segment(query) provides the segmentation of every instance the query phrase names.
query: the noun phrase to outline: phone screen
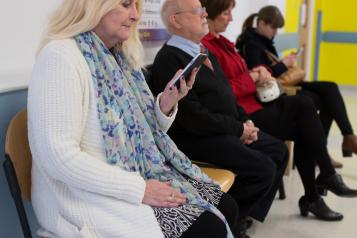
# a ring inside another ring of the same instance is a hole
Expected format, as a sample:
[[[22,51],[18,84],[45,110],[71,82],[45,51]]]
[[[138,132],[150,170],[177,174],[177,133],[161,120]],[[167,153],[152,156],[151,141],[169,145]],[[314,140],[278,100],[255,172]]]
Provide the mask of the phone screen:
[[[207,54],[201,53],[199,53],[189,62],[180,74],[176,76],[176,77],[172,82],[170,86],[171,88],[174,84],[178,89],[180,87],[180,83],[179,80],[183,75],[185,79],[188,79],[193,69],[202,65],[202,63],[206,60],[207,56]]]

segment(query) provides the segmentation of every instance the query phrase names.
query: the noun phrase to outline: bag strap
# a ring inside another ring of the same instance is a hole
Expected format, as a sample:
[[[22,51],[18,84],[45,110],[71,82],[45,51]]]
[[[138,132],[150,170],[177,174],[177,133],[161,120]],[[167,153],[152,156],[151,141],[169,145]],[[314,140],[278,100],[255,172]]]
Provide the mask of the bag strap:
[[[265,48],[258,44],[251,44],[258,48],[265,52],[265,53],[272,63],[270,66],[272,66],[280,62],[280,59],[274,54]],[[243,52],[242,52],[245,57],[246,55],[246,49],[247,45],[245,44],[242,49]]]
[[[273,62],[272,65],[276,64],[280,62],[280,59],[274,54],[266,49],[264,49],[264,51],[267,55],[269,59]]]

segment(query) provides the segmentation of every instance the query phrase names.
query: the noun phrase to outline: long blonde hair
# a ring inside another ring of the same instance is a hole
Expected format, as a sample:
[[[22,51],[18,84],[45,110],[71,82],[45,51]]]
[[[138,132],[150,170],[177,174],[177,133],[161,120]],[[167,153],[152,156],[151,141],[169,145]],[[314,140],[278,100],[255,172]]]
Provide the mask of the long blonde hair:
[[[53,40],[71,38],[81,33],[92,30],[97,26],[103,16],[113,9],[124,0],[63,0],[62,4],[51,14],[48,24],[44,33],[39,47],[38,52],[48,43]],[[129,39],[114,47],[119,47],[124,53],[131,65],[136,69],[137,69],[143,66],[143,47],[139,38],[138,27],[138,22],[136,22],[131,29]],[[136,2],[139,15],[141,17],[142,9],[142,0],[138,0]]]

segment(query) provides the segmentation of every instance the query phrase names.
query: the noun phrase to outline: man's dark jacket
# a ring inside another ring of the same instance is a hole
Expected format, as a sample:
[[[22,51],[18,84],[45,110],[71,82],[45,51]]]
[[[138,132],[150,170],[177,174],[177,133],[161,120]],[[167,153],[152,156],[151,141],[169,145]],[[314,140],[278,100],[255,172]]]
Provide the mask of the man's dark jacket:
[[[175,120],[168,133],[172,137],[190,136],[191,137],[200,137],[216,135],[234,135],[240,137],[243,131],[243,124],[248,118],[244,111],[236,102],[234,94],[217,61],[211,53],[209,58],[214,68],[214,72],[205,65],[202,65],[196,77],[195,83],[187,96],[179,101],[178,112]],[[183,69],[190,61],[193,57],[178,48],[164,44],[156,56],[150,71],[150,83],[151,89],[155,95],[162,91],[175,74],[178,69]]]

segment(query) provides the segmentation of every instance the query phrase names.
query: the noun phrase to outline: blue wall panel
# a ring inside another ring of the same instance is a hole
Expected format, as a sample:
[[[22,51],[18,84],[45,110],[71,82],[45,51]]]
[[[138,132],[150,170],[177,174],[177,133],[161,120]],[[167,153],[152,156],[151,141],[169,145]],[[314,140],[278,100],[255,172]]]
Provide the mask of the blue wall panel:
[[[4,148],[7,127],[12,117],[19,111],[26,106],[27,102],[27,90],[20,90],[18,91],[8,92],[0,94],[0,161],[1,165],[0,174],[0,238],[21,238],[23,237],[20,223],[17,216],[16,209],[9,191],[4,172],[2,164],[4,160]],[[35,217],[30,203],[25,203],[25,209],[26,209],[31,228],[32,228],[33,237],[35,237],[35,231],[39,226]]]

